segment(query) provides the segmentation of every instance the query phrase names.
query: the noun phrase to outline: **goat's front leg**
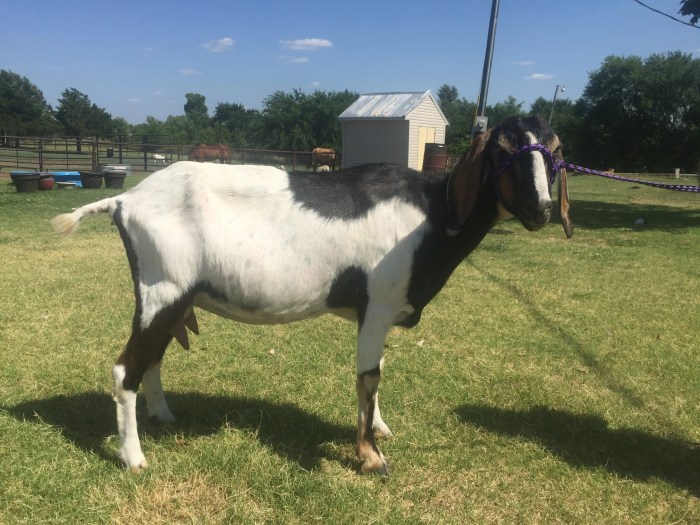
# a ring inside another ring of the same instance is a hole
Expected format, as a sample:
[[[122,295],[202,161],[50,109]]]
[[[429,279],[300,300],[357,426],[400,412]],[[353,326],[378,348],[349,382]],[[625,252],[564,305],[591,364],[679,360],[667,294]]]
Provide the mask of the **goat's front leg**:
[[[377,446],[373,428],[381,434],[387,434],[391,433],[382,420],[378,411],[378,388],[381,376],[381,366],[383,359],[383,347],[385,338],[390,326],[387,316],[381,314],[387,312],[371,311],[375,308],[369,308],[359,331],[357,365],[358,372],[356,384],[358,399],[357,455],[363,462],[361,472],[374,472],[386,475],[389,471],[389,464]]]
[[[382,419],[379,407],[379,396],[377,391],[374,397],[374,405],[372,422],[372,426],[375,437],[380,438],[388,438],[392,436],[392,432]],[[383,371],[384,363],[383,357],[380,362],[380,372]]]

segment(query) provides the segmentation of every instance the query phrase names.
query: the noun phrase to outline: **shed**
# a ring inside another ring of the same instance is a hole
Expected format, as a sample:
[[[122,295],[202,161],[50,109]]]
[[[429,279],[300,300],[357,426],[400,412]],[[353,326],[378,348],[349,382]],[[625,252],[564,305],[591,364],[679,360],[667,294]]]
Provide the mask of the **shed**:
[[[445,144],[445,127],[449,124],[430,91],[402,93],[379,93],[362,95],[338,117],[342,127],[342,159],[344,168],[371,162],[393,163],[415,169],[422,169],[425,143]]]

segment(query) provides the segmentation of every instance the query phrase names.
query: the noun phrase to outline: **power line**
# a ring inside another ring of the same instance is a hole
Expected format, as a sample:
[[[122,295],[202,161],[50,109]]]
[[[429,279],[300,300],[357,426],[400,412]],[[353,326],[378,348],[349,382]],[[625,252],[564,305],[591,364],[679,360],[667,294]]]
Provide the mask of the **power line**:
[[[700,29],[700,27],[690,23],[686,22],[652,7],[645,4],[639,0],[633,0],[635,2],[652,11],[662,15],[682,24],[698,29]]]

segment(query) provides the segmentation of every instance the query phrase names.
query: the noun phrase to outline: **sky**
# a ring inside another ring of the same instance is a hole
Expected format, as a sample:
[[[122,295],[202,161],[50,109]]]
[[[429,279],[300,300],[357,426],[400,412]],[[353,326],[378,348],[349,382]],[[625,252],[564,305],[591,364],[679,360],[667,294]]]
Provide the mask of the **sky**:
[[[75,88],[112,115],[137,125],[150,116],[160,120],[184,113],[185,93],[204,94],[211,116],[219,102],[235,103],[261,110],[265,98],[277,91],[352,91],[360,93],[437,91],[444,83],[456,87],[460,96],[475,102],[479,95],[491,6],[490,0],[372,1],[197,0],[159,0],[0,0],[0,28],[3,38],[0,68],[22,75],[39,88],[49,104],[55,107],[64,89]],[[557,84],[566,88],[557,98],[579,99],[590,75],[609,55],[647,57],[652,54],[680,51],[700,59],[700,29],[683,25],[651,11],[632,0],[501,0],[487,103],[494,104],[512,95],[527,109],[537,97],[553,98]],[[678,17],[680,0],[644,0],[647,5]]]

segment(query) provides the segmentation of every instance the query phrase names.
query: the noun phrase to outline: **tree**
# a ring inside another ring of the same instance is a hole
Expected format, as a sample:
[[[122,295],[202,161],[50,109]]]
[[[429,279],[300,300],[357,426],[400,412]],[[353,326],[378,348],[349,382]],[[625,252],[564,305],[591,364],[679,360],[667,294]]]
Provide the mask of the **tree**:
[[[188,93],[185,95],[186,101],[184,108],[185,115],[191,119],[196,126],[205,127],[209,125],[209,119],[205,96],[194,93]]]
[[[524,102],[519,102],[512,96],[508,96],[505,101],[497,103],[492,106],[487,106],[485,112],[489,119],[489,127],[491,128],[496,126],[503,122],[507,118],[513,116],[524,116],[525,114],[522,108]]]
[[[254,144],[260,112],[252,109],[246,109],[242,104],[228,103],[219,103],[215,110],[214,115],[211,119],[212,124],[223,127],[226,131],[228,144],[235,148],[244,148],[253,146]]]
[[[308,95],[299,90],[288,93],[277,91],[265,99],[260,117],[258,140],[264,148],[301,151],[308,151],[319,146],[339,149],[341,145],[341,129],[337,118],[341,112],[356,100],[358,95],[349,91],[335,92],[315,91],[312,95]]]
[[[581,119],[576,109],[576,104],[569,99],[557,99],[552,113],[552,101],[548,100],[543,97],[538,97],[532,104],[528,114],[532,116],[539,116],[545,120],[549,119],[550,114],[552,114],[551,126],[559,137],[563,145],[565,157],[572,162],[576,162],[579,156],[577,151],[575,138],[577,135],[577,130],[581,125]]]
[[[700,18],[700,0],[680,0],[681,8],[679,11],[680,14],[684,16],[691,16],[690,24],[695,25]]]
[[[39,135],[52,129],[53,119],[50,106],[46,102],[41,90],[26,78],[8,70],[0,70],[0,135]]]
[[[124,118],[120,117],[113,118],[112,136],[121,141],[125,141],[127,136],[132,133],[132,127]]]
[[[583,161],[595,167],[601,167],[641,171],[667,171],[677,166],[690,171],[695,169],[700,158],[697,145],[700,141],[700,61],[687,54],[676,52],[663,55],[653,55],[645,59],[638,57],[607,57],[600,68],[590,74],[589,81],[576,107],[583,120],[575,138]]]
[[[87,136],[101,137],[112,136],[112,116],[103,109],[90,102],[89,97],[72,87],[63,91],[55,115],[57,121],[61,124],[64,134],[75,137],[79,141],[78,148],[80,147],[80,140]]]
[[[438,89],[437,96],[439,106],[449,123],[446,130],[445,144],[450,154],[456,155],[465,153],[471,144],[471,140],[473,123],[476,112],[476,104],[459,97],[457,89],[453,86],[444,84]]]
[[[447,128],[445,143],[450,154],[464,154],[470,146],[474,121],[476,114],[477,104],[460,97],[456,87],[445,84],[439,88],[437,94],[439,106],[450,124]],[[510,96],[505,101],[486,107],[485,112],[489,119],[489,128],[499,125],[505,118],[515,115],[523,115],[522,102],[518,102],[514,97]]]

